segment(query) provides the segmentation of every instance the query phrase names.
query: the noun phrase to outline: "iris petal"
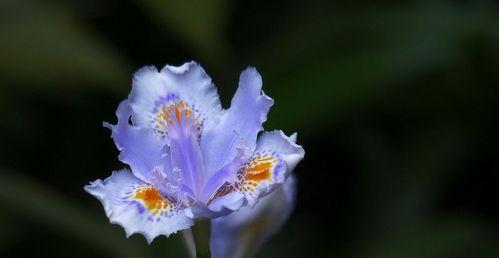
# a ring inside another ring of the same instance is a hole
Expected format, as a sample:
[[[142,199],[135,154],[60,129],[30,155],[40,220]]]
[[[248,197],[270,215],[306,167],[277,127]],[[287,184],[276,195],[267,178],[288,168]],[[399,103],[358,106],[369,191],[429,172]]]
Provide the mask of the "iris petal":
[[[296,136],[288,137],[281,131],[265,132],[258,140],[256,148],[251,158],[238,172],[238,182],[231,184],[227,183],[220,188],[209,203],[210,209],[217,210],[223,209],[223,207],[234,207],[234,203],[238,203],[239,199],[244,199],[247,204],[251,207],[257,203],[258,199],[272,192],[284,183],[291,171],[304,156],[304,151],[302,147],[294,143]]]
[[[268,151],[273,152],[279,154],[282,160],[286,162],[287,172],[289,174],[304,157],[305,153],[303,147],[296,144],[297,133],[295,133],[290,136],[286,136],[284,132],[280,130],[274,130],[276,131],[265,132],[260,136],[257,142],[257,152],[263,152]]]
[[[219,98],[215,86],[212,84],[211,79],[201,67],[196,62],[189,62],[178,67],[166,65],[160,72],[154,67],[149,66],[141,69],[134,74],[132,86],[132,90],[129,96],[132,109],[132,119],[135,125],[142,127],[153,127],[158,110],[165,104],[181,100],[190,106],[193,112],[198,112],[198,118],[200,123],[204,126],[209,126],[213,124],[217,124],[222,112]]]
[[[196,62],[190,62],[178,67],[166,65],[159,73],[155,67],[146,67],[138,71],[134,76],[132,92],[129,97],[132,110],[132,119],[135,125],[140,128],[146,128],[154,131],[157,141],[167,146],[171,161],[172,169],[178,169],[181,175],[180,183],[195,196],[199,194],[206,179],[206,172],[204,160],[200,148],[199,143],[204,127],[212,127],[219,122],[222,111],[217,92],[210,78]]]
[[[266,121],[268,111],[273,104],[273,100],[262,92],[262,79],[259,73],[253,68],[249,68],[242,72],[240,77],[239,86],[232,100],[230,108],[225,111],[221,119],[220,124],[212,128],[208,128],[202,139],[201,144],[208,170],[208,175],[210,176],[233,160],[240,148],[244,148],[249,156],[253,152],[258,132],[263,130],[262,123]]]
[[[180,171],[181,175],[181,182],[192,190],[194,197],[198,196],[205,181],[205,166],[199,143],[198,129],[194,119],[193,115],[177,107],[177,104],[172,104],[175,106],[169,110],[170,113],[166,116],[171,118],[166,127],[167,137],[166,137],[171,156],[172,166]]]
[[[226,165],[218,171],[213,174],[205,184],[202,192],[200,197],[200,201],[204,203],[208,203],[210,199],[214,197],[218,190],[225,184],[232,184],[236,183],[238,179],[237,177],[237,173],[244,162],[243,154],[244,156],[244,151],[240,149],[238,155],[230,163]]]
[[[171,165],[169,159],[167,158],[162,145],[158,142],[151,129],[145,128],[139,128],[129,124],[129,118],[131,114],[131,110],[129,105],[129,101],[127,100],[121,102],[117,110],[118,123],[115,126],[105,122],[104,125],[112,130],[112,136],[118,149],[121,151],[119,157],[121,161],[129,165],[135,176],[144,181],[149,182],[151,181],[151,172],[157,168],[161,170],[171,170]]]
[[[114,173],[104,181],[97,180],[85,186],[85,190],[100,200],[111,223],[121,225],[126,231],[127,237],[135,233],[143,234],[149,243],[156,237],[160,235],[168,236],[180,230],[186,229],[193,225],[193,221],[190,217],[190,211],[180,205],[172,198],[163,194],[155,187],[140,180],[127,170],[122,170]]]

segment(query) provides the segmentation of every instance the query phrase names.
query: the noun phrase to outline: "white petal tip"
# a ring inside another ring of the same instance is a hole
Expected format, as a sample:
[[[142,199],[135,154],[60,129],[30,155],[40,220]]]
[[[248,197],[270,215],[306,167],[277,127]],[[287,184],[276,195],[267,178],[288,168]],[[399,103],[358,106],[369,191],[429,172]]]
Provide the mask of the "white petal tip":
[[[166,72],[170,72],[176,74],[181,74],[185,73],[191,69],[193,67],[200,67],[199,64],[193,61],[189,61],[179,66],[166,65],[161,71],[161,73]]]

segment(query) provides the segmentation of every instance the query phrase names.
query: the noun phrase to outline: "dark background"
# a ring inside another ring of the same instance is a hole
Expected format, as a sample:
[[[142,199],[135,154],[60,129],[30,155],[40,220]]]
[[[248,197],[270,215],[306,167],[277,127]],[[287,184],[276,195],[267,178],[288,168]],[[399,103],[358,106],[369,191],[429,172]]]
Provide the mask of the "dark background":
[[[267,244],[257,257],[334,257],[343,258],[468,257],[499,258],[499,136],[499,5],[492,1],[385,1],[230,1],[160,1],[150,0],[30,1],[0,0],[0,257],[186,257],[180,237],[158,238],[149,247],[142,236],[134,235],[128,241],[122,228],[109,224],[98,201],[83,191],[83,185],[92,180],[109,176],[111,171],[122,168],[108,130],[102,127],[102,121],[115,121],[114,113],[118,104],[130,92],[132,72],[145,65],[178,65],[190,60],[199,61],[217,85],[225,108],[236,89],[239,72],[249,65],[257,67],[264,79],[264,91],[276,100],[264,128],[299,133],[299,142],[306,149],[306,158],[297,168],[299,193],[296,210],[283,230]]]

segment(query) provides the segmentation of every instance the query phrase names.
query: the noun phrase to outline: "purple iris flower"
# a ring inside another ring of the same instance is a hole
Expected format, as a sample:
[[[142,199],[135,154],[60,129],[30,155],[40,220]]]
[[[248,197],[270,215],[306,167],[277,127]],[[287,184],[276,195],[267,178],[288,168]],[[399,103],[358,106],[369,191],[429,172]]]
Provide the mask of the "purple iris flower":
[[[262,78],[254,68],[249,68],[241,73],[239,85],[229,109],[222,109],[215,87],[203,69],[196,62],[190,62],[178,67],[166,65],[160,72],[154,67],[144,67],[134,74],[132,90],[127,99],[120,103],[116,113],[118,120],[117,125],[103,124],[112,130],[112,138],[120,151],[119,159],[131,168],[113,172],[109,178],[92,182],[84,189],[100,200],[111,223],[118,224],[125,229],[127,236],[136,233],[144,235],[149,243],[158,235],[167,235],[191,227],[197,218],[215,218],[226,215],[245,206],[254,207],[258,200],[279,188],[286,180],[291,171],[304,156],[304,149],[281,131],[263,132],[257,140],[258,133],[263,130],[262,124],[266,119],[273,100],[261,91]]]

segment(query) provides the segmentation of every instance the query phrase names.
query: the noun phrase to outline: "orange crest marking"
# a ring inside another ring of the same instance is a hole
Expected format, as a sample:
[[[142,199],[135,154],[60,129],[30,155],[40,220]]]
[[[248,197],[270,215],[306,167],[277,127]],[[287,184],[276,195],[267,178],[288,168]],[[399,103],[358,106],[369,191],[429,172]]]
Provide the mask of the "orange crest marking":
[[[259,156],[252,158],[245,170],[245,174],[244,178],[248,181],[254,181],[258,182],[269,179],[272,176],[271,173],[272,168],[277,164],[277,159],[273,157],[269,156]]]
[[[184,101],[180,100],[180,101],[166,105],[161,108],[156,115],[155,119],[156,121],[157,122],[163,126],[166,126],[167,123],[172,123],[176,120],[179,124],[181,122],[182,114],[187,118],[190,117],[190,116],[192,112],[190,108],[185,105]]]
[[[164,198],[157,189],[151,186],[144,186],[137,189],[132,197],[135,199],[140,200],[144,205],[148,211],[155,215],[169,207],[168,199]]]
[[[238,190],[249,193],[254,191],[257,186],[264,181],[268,180],[271,182],[265,182],[268,183],[272,182],[273,178],[273,172],[275,168],[279,161],[276,157],[260,154],[251,158],[247,164],[243,168],[239,176],[239,181],[234,184],[230,184],[227,182],[219,188],[214,196],[209,200],[208,204],[212,202],[216,198],[227,195],[233,191]]]
[[[164,137],[168,134],[167,131],[167,126],[175,124],[179,126],[185,122],[189,122],[186,124],[191,124],[195,126],[199,135],[200,129],[201,131],[202,122],[197,115],[198,115],[197,110],[192,108],[186,103],[182,100],[178,100],[175,102],[165,103],[164,105],[158,108],[152,122],[154,130],[160,137]]]

